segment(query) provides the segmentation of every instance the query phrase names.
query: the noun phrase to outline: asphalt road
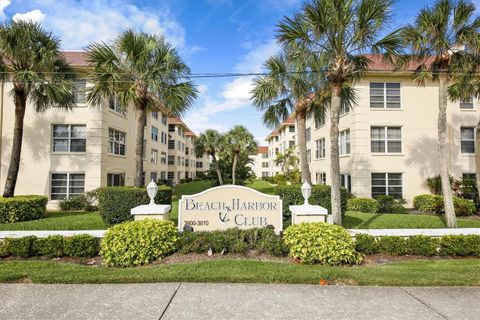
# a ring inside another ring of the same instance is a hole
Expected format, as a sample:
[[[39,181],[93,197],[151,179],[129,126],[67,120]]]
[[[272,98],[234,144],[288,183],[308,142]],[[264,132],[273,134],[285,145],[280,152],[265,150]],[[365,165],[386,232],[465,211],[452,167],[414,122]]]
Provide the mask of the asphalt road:
[[[480,288],[474,287],[360,287],[338,286],[239,284],[160,283],[162,284],[111,284],[89,285],[55,285],[9,284],[0,285],[0,319],[139,319],[318,319],[400,319],[405,320],[452,319],[480,319]]]

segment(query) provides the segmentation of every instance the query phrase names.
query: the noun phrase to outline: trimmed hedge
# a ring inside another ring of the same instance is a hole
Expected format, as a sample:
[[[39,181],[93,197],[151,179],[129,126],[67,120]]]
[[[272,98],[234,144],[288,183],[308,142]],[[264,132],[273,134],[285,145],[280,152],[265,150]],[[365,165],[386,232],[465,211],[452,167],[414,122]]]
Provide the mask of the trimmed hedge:
[[[299,205],[304,203],[304,199],[301,192],[300,185],[284,185],[276,187],[276,194],[280,196],[283,201],[283,215],[284,225],[291,225],[291,213],[289,209],[289,205]],[[311,195],[308,202],[313,205],[319,205],[327,209],[329,213],[331,213],[330,186],[324,185],[312,185]],[[345,213],[347,206],[347,192],[345,188],[341,188],[341,204],[342,214]]]
[[[444,236],[439,238],[419,235],[406,238],[390,236],[380,237],[376,238],[372,236],[364,234],[357,234],[355,237],[355,247],[357,251],[363,254],[370,254],[381,253],[393,255],[403,255],[408,254],[426,256],[442,255],[447,256],[480,256],[480,236],[476,235],[458,235]]]
[[[108,230],[102,242],[101,256],[102,256],[104,265],[109,266],[128,267],[146,264],[163,257],[174,251],[178,233],[174,223],[170,221],[156,220],[146,219],[146,220],[126,222],[115,226]]]
[[[420,211],[427,213],[440,214],[444,212],[443,196],[440,195],[426,194],[415,196],[413,202],[414,208]],[[472,215],[476,213],[476,207],[474,203],[470,200],[457,197],[453,197],[453,200],[455,211],[456,216],[465,216]]]
[[[351,198],[353,199],[348,199],[347,204],[347,210],[349,211],[353,211],[367,213],[377,213],[379,210],[379,204],[377,200],[368,198]]]
[[[289,249],[290,254],[293,258],[298,259],[303,263],[308,264],[318,263],[323,265],[334,266],[349,264],[359,264],[362,260],[362,256],[356,251],[354,242],[346,230],[340,226],[323,223],[303,223],[289,226],[285,231],[284,238],[285,243]]]
[[[17,196],[9,198],[0,197],[0,223],[11,223],[39,219],[45,216],[46,212],[46,207],[48,200],[46,196],[29,195],[27,196]]]
[[[137,206],[148,204],[150,200],[145,188],[123,187],[107,187],[101,189],[99,192],[99,211],[102,218],[106,224],[111,225],[133,220],[133,217],[130,213],[131,209]],[[172,200],[172,190],[169,186],[160,185],[158,188],[158,192],[155,198],[155,202],[158,204],[171,204]]]
[[[25,236],[27,237],[17,238],[7,239],[7,244],[8,252],[12,255],[25,258],[37,255],[34,244],[37,239],[37,236]]]
[[[99,239],[87,234],[78,234],[80,235],[75,235],[64,239],[64,251],[65,255],[72,257],[89,257],[96,256],[99,252],[100,247],[99,243]]]
[[[379,207],[378,213],[382,213],[403,214],[407,214],[408,210],[404,207],[405,201],[404,199],[398,199],[392,196],[386,195],[379,195],[374,197],[374,199],[378,201]]]
[[[52,235],[45,238],[37,239],[34,244],[34,247],[37,254],[41,256],[56,257],[61,257],[65,255],[64,249],[65,245],[65,240],[63,236],[59,235]]]
[[[177,251],[184,254],[191,253],[205,253],[211,248],[213,253],[235,253],[244,254],[250,251],[256,251],[260,253],[267,253],[276,256],[282,256],[287,254],[288,250],[284,244],[282,238],[276,235],[272,229],[263,228],[243,229],[233,228],[223,231],[199,232],[183,232],[179,237],[177,244]]]

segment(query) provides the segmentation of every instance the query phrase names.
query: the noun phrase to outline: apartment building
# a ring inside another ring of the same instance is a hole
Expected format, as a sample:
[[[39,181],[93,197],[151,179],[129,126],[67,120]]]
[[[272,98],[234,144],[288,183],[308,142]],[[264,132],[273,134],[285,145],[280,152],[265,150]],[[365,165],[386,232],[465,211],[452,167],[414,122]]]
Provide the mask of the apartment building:
[[[392,67],[373,56],[369,73],[363,80],[355,84],[358,97],[357,104],[351,109],[345,109],[341,111],[339,141],[341,178],[342,184],[357,197],[370,197],[383,194],[404,198],[410,206],[415,195],[429,192],[424,182],[427,177],[438,175],[437,127],[438,107],[438,87],[436,83],[430,82],[423,86],[418,86],[411,78],[411,72],[395,73]],[[450,156],[448,163],[451,175],[457,178],[474,177],[475,169],[474,157],[475,153],[475,128],[480,115],[480,102],[472,98],[461,102],[448,102],[448,130],[447,134]],[[306,130],[307,136],[307,152],[313,184],[330,184],[330,157],[329,114],[315,120],[310,114],[307,120]],[[269,161],[274,156],[269,152]]]
[[[259,148],[258,146],[257,154],[248,156],[254,161],[248,165],[251,167],[257,178],[267,177],[270,176],[269,167],[270,163],[269,162],[269,148],[266,146],[260,146]]]
[[[34,112],[32,105],[28,105],[24,123],[24,130],[21,163],[16,188],[16,194],[47,194],[52,202],[103,186],[133,185],[135,174],[135,112],[131,106],[125,110],[114,98],[106,105],[93,106],[86,103],[86,91],[90,84],[84,79],[77,82],[76,102],[78,107],[71,111],[66,111],[53,108],[41,113]],[[152,112],[147,115],[145,125],[144,156],[145,183],[151,180],[168,179],[177,182],[186,177],[194,178],[197,172],[209,168],[204,162],[206,157],[200,158],[202,165],[198,168],[193,150],[196,137],[181,120],[169,118],[160,112]],[[0,185],[5,184],[12,146],[14,110],[13,101],[9,93],[12,87],[10,83],[2,83],[0,94],[0,124],[1,144]],[[85,74],[88,67],[85,52],[64,52],[67,61],[78,70],[80,74]],[[175,156],[174,164],[170,165],[170,156]],[[175,145],[174,150],[170,149],[171,140]]]
[[[279,152],[283,152],[289,148],[296,148],[296,138],[295,131],[296,133],[295,118],[293,117],[289,117],[284,121],[267,136],[265,140],[268,144],[268,164],[269,172],[268,176],[273,176],[281,172],[281,167],[275,164],[276,156]],[[256,171],[257,169],[253,170]]]

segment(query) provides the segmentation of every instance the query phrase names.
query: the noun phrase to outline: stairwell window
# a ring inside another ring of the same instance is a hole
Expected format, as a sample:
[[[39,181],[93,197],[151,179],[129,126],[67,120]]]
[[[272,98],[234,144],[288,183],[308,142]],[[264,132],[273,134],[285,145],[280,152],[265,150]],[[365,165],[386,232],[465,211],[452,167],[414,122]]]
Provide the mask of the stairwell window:
[[[475,128],[473,127],[461,127],[461,152],[465,154],[474,154],[475,152]]]
[[[69,125],[63,124],[61,125],[53,125],[52,131],[53,131],[52,152],[86,152],[86,125]]]
[[[108,150],[109,154],[125,156],[126,152],[126,134],[123,132],[110,128],[109,129],[109,148]]]
[[[346,155],[350,154],[350,130],[348,129],[341,131],[339,135],[339,154],[342,155]]]
[[[401,98],[400,83],[373,83],[373,81],[370,85],[370,108],[374,108],[395,109],[401,108]]]
[[[371,153],[402,153],[402,127],[371,127]]]
[[[50,185],[51,183],[50,194],[51,200],[59,200],[66,199],[83,194],[85,191],[85,173],[52,173],[51,178]]]
[[[325,138],[321,138],[321,139],[316,140],[316,151],[315,158],[318,159],[324,159],[326,155],[325,140]]]

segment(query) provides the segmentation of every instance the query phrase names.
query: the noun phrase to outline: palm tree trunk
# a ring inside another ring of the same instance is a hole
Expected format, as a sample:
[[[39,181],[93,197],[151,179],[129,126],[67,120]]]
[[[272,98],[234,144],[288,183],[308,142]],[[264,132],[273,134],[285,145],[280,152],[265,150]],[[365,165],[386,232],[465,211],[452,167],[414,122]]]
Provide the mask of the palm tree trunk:
[[[480,195],[480,117],[476,127],[475,144],[475,156],[476,180],[477,196],[476,200],[478,203]]]
[[[449,160],[450,160],[446,137],[447,133],[447,104],[448,98],[447,94],[448,80],[447,76],[445,72],[441,72],[439,78],[439,103],[438,126],[438,152],[440,173],[445,212],[447,227],[452,228],[456,228],[456,219],[450,182],[449,168]]]
[[[144,107],[138,106],[135,113],[136,117],[135,121],[136,129],[135,128],[136,133],[136,137],[135,160],[135,176],[134,183],[135,187],[143,187],[145,182],[144,179],[143,164],[144,158],[143,160],[144,150],[144,131],[145,111]]]
[[[12,149],[5,187],[3,195],[5,197],[13,197],[14,195],[18,174],[21,157],[21,153],[23,137],[24,119],[26,108],[26,96],[24,90],[22,89],[15,88],[14,94],[15,108],[15,114],[14,133],[12,143]]]
[[[333,222],[338,225],[342,225],[341,199],[340,186],[340,171],[339,148],[339,121],[341,105],[341,84],[334,84],[332,87],[332,91],[330,111],[330,148],[331,168],[330,172],[331,178],[331,207],[333,219]]]
[[[300,166],[302,174],[302,180],[307,183],[311,184],[311,174],[309,168],[307,156],[306,145],[306,110],[297,110],[296,114],[297,130],[297,143],[298,143]]]
[[[217,161],[215,153],[212,153],[212,161],[214,162],[217,175],[219,181],[219,185],[223,185],[223,181],[221,172],[219,162]]]
[[[235,153],[233,161],[232,170],[232,182],[234,186],[236,183],[236,170],[238,159],[238,155],[239,154]]]

